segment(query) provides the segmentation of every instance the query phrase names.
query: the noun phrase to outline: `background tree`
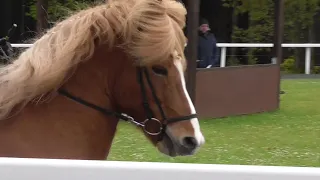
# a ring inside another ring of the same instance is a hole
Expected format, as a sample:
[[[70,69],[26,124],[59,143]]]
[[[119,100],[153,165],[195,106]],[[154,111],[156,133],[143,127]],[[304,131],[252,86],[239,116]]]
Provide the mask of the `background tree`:
[[[62,20],[66,17],[72,14],[77,11],[81,10],[98,3],[103,2],[103,0],[30,0],[29,3],[30,11],[26,14],[29,16],[36,20],[37,20],[37,28],[38,32],[40,32],[50,27],[57,22]]]
[[[320,0],[290,0],[285,2],[285,8],[286,6],[285,15],[285,38],[286,42],[291,43],[306,43],[314,41],[314,28],[315,21],[319,21],[320,19],[315,19],[316,14],[319,13],[320,4]],[[295,62],[295,70],[298,72],[303,72],[304,68],[304,60],[305,48],[293,48],[294,51],[292,51]]]
[[[233,18],[237,18],[241,14],[248,14],[248,28],[240,28],[236,20],[233,20],[232,33],[232,42],[255,43],[272,43],[273,35],[274,5],[274,0],[222,0],[225,7],[233,9]],[[314,29],[313,27],[316,21],[320,20],[315,18],[317,13],[319,13],[320,1],[318,0],[289,0],[285,2],[285,8],[284,41],[288,43],[300,43],[313,42]],[[303,58],[304,60],[304,48],[292,48],[287,51],[292,54],[295,61],[295,70],[299,72],[303,71],[304,67]],[[256,64],[258,59],[262,59],[259,55],[265,54],[269,53],[271,49],[263,48],[251,48],[247,50],[248,52],[248,59],[247,64]]]
[[[48,8],[48,0],[37,0],[36,5],[36,10],[37,28],[37,32],[40,33],[44,30],[48,28],[48,16],[47,12]]]
[[[274,4],[275,0],[201,0],[200,15],[209,20],[211,29],[219,42],[236,43],[272,43],[273,35]],[[105,0],[9,0],[1,0],[0,5],[1,9],[0,16],[5,17],[0,28],[0,36],[6,36],[9,28],[15,23],[19,27],[12,36],[11,41],[17,43],[22,43],[38,35],[44,30],[51,27],[55,24],[76,11],[83,9],[98,3],[105,3]],[[320,12],[319,8],[320,0],[287,0],[285,3],[285,10],[284,39],[285,43],[312,43],[320,41],[320,34],[316,33],[320,31]],[[269,48],[228,48],[228,59],[227,64],[232,65],[243,64],[270,63],[271,53]],[[295,72],[302,72],[304,69],[304,62],[305,48],[284,48],[284,57],[290,60],[291,65]],[[320,55],[320,48],[316,48],[312,51],[314,64],[320,65],[320,58],[316,57]],[[187,5],[185,0],[181,0]]]

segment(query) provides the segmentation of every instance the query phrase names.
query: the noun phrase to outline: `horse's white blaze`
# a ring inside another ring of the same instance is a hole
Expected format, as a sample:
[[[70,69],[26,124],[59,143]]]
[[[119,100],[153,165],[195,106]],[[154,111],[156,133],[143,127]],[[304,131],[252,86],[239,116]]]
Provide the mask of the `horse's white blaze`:
[[[196,111],[193,102],[192,102],[190,97],[188,93],[186,88],[186,84],[184,76],[183,67],[181,61],[175,61],[175,63],[174,63],[178,70],[180,75],[182,86],[184,93],[188,101],[189,107],[190,107],[190,111],[192,114],[196,113]],[[194,130],[194,136],[198,142],[200,146],[202,144],[203,144],[205,140],[203,135],[200,129],[200,127],[199,123],[198,118],[193,118],[189,121],[191,121],[192,126]]]

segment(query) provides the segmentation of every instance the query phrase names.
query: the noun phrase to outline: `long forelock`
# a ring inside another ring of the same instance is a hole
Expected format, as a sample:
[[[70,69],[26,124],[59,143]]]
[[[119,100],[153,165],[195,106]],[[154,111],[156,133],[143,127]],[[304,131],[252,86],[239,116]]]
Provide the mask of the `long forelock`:
[[[123,35],[124,42],[123,44],[128,53],[137,59],[138,63],[142,65],[148,65],[157,63],[161,63],[161,61],[172,61],[172,54],[175,50],[182,56],[184,57],[184,45],[186,41],[183,31],[185,24],[185,20],[186,10],[182,4],[173,0],[152,0],[148,1],[144,0],[136,0],[136,11],[131,11],[125,21]]]
[[[90,59],[94,53],[96,47],[101,44],[108,44],[111,49],[118,41],[117,37],[123,40],[120,45],[131,56],[137,59],[138,63],[146,65],[171,60],[170,57],[175,50],[184,59],[184,45],[186,40],[182,30],[185,25],[185,19],[186,11],[183,5],[173,0],[109,0],[107,4],[100,5],[79,12],[58,23],[51,29],[38,39],[35,42],[32,47],[23,52],[12,64],[0,68],[0,120],[9,114],[12,109],[19,104],[22,109],[26,103],[37,97],[41,97],[45,94],[52,92],[59,88],[65,81],[69,74],[70,70],[74,68],[79,63]]]

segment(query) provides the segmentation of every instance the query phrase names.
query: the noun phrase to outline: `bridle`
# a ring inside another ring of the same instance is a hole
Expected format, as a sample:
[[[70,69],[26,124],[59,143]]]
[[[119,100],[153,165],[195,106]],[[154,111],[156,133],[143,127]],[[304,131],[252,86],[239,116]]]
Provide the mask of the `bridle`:
[[[134,124],[143,128],[146,133],[153,136],[159,135],[158,141],[162,140],[163,135],[165,134],[165,130],[168,124],[192,119],[197,117],[197,114],[193,114],[185,116],[178,117],[172,118],[167,118],[164,112],[160,102],[155,92],[155,89],[152,83],[148,72],[145,67],[137,67],[137,80],[140,85],[142,95],[143,105],[147,119],[142,122],[138,122],[132,117],[124,113],[120,113],[103,108],[90,103],[72,95],[66,91],[61,89],[58,90],[59,94],[67,97],[81,104],[94,109],[106,115],[110,115],[123,120]],[[147,96],[145,83],[143,79],[144,74],[147,81],[148,86],[150,89],[155,102],[161,115],[163,122],[162,124],[158,119],[154,117],[154,113],[150,107]],[[159,130],[155,132],[148,131],[148,124],[153,122],[159,124]]]

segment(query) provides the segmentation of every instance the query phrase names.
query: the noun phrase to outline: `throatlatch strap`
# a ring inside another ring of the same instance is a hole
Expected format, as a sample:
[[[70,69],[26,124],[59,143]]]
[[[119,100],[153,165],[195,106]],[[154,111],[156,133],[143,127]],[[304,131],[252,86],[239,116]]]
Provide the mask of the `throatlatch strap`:
[[[126,121],[130,120],[130,118],[129,117],[122,114],[105,109],[93,104],[83,100],[81,98],[77,97],[76,97],[72,95],[66,91],[61,89],[58,90],[59,94],[60,94],[69,98],[79,103],[94,109],[98,111],[107,115],[111,115]]]

